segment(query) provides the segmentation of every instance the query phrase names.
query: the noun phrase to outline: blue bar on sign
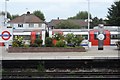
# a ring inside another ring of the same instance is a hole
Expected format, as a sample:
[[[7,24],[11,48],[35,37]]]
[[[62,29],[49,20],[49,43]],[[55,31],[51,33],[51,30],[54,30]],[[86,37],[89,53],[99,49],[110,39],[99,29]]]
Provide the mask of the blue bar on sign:
[[[5,35],[0,35],[0,36],[4,36],[7,37],[12,35],[3,34]]]

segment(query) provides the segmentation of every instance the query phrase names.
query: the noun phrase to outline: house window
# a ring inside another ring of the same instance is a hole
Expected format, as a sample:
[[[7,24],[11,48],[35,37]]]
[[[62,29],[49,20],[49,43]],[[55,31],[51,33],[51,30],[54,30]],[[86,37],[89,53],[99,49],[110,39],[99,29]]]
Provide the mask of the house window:
[[[39,27],[43,26],[41,25],[43,24],[39,24]]]
[[[111,34],[111,39],[119,39],[120,36],[117,34]]]
[[[18,24],[18,27],[23,27],[23,24]]]
[[[34,24],[29,24],[29,27],[34,27]]]

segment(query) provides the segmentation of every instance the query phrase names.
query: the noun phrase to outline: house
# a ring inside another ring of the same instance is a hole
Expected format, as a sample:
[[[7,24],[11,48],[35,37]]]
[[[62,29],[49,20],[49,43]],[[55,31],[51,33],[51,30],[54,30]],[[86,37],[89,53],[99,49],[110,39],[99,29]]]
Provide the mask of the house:
[[[50,29],[54,29],[56,26],[57,25],[62,22],[63,22],[67,21],[76,25],[79,25],[81,27],[78,29],[87,29],[87,27],[88,23],[86,22],[85,21],[85,20],[72,19],[67,19],[69,20],[63,19],[58,19],[60,18],[56,19],[52,19],[48,24],[48,26]]]
[[[10,25],[13,26],[14,29],[45,29],[46,26],[45,22],[40,19],[36,16],[32,14],[29,13],[31,12],[27,12],[27,14],[24,14],[18,17],[17,17],[9,22]]]
[[[30,40],[31,38],[31,32],[33,32],[33,31],[37,33],[35,34],[41,34],[43,42],[43,46],[45,43],[45,35],[46,27],[47,27],[45,22],[40,19],[36,16],[32,14],[31,15],[29,11],[28,10],[27,14],[24,14],[18,17],[17,17],[14,19],[10,21],[9,22],[8,24],[13,27],[13,33],[14,37],[16,35],[24,36],[25,41],[26,40]]]

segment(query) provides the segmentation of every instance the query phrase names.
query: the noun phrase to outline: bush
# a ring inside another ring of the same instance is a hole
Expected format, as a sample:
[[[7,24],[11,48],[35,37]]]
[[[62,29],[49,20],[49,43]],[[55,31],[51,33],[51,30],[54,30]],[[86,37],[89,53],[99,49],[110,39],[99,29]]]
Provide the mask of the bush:
[[[12,46],[15,47],[19,47],[19,46],[18,42],[14,40],[12,43]]]
[[[46,37],[45,43],[46,47],[53,47],[52,38],[48,37]]]
[[[65,39],[67,42],[67,44],[71,45],[72,47],[75,46],[73,47],[78,46],[79,46],[83,39],[81,36],[75,35],[72,33],[71,34],[67,34],[65,38]]]
[[[76,39],[75,42],[76,44],[74,45],[79,46],[83,39],[81,36],[76,36],[75,39]]]
[[[54,33],[53,39],[59,40],[64,39],[64,36],[62,34],[58,33],[56,33],[55,35]]]
[[[57,40],[56,47],[65,47],[65,42],[63,40],[59,40],[58,42]]]
[[[15,47],[23,47],[24,43],[23,45],[23,37],[19,36],[15,36],[14,40],[13,38],[12,46]]]
[[[72,33],[70,33],[72,34],[68,33],[65,38],[65,39],[67,42],[67,44],[71,44],[72,43],[74,38],[74,34]]]
[[[29,46],[31,47],[39,47],[38,44],[34,43]]]
[[[24,44],[24,46],[22,47],[29,48],[29,45],[28,44]]]
[[[43,40],[42,40],[38,38],[35,40],[35,42],[38,46],[39,48],[42,44]]]

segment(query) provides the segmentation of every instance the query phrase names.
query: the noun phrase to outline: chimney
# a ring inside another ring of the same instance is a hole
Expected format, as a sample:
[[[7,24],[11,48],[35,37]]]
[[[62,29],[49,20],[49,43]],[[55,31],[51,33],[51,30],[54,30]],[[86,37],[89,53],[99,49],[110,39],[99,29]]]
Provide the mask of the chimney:
[[[59,16],[57,19],[59,20]]]
[[[27,11],[27,15],[31,14],[29,13],[31,12]]]

